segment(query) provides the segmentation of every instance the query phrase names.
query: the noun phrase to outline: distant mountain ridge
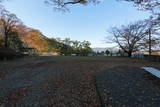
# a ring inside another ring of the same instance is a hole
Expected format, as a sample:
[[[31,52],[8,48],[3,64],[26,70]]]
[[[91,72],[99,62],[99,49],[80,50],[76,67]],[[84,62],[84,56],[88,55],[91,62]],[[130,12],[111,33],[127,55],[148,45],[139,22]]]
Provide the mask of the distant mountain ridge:
[[[105,51],[109,48],[105,48],[95,47],[96,48],[92,48],[94,52],[100,52]]]
[[[105,52],[107,50],[114,52],[118,51],[120,49],[116,47],[109,47],[105,48],[99,47],[94,47],[96,48],[92,48],[94,52],[100,52],[104,51]]]

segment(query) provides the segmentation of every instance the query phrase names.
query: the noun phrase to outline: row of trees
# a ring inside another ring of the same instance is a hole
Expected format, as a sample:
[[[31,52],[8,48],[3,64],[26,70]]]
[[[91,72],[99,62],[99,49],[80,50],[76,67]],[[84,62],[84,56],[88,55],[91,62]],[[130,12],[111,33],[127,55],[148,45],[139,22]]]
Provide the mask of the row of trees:
[[[159,13],[160,1],[158,0],[122,0],[120,1],[125,1],[132,2],[140,9],[145,10],[149,10],[153,13],[154,19],[150,19],[142,21],[140,21],[123,26],[119,27],[115,27],[111,29],[110,34],[111,32],[112,36],[107,38],[118,44],[121,49],[125,52],[128,53],[128,56],[131,57],[132,52],[139,49],[146,49],[149,43],[151,48],[151,46],[157,46],[158,43],[159,45],[159,39],[157,35],[159,35],[159,31],[158,33],[160,22],[160,11]],[[2,24],[4,28],[5,42],[5,46],[8,47],[8,42],[7,44],[8,39],[8,35],[13,33],[14,30],[12,28],[20,22],[16,16],[12,14],[8,14],[8,12],[7,11],[3,11],[2,13],[1,11],[1,26]],[[57,8],[66,9],[67,9],[66,6],[70,4],[87,4],[91,2],[95,3],[99,3],[101,1],[99,0],[44,0],[47,2],[45,3],[54,4]],[[62,51],[61,52],[61,53],[65,53],[62,50],[65,50],[66,54],[74,52],[75,53],[79,53],[79,51],[81,51],[85,49],[84,46],[80,45],[76,49],[74,46],[70,45],[70,42],[65,43],[61,42],[59,43],[61,44],[60,47],[62,48],[55,48]],[[153,35],[155,36],[152,36],[152,39],[150,38],[148,39],[147,35],[150,35],[151,38],[151,33]],[[2,1],[4,0],[0,0],[0,2]],[[88,50],[90,49],[88,48],[87,48]]]
[[[50,44],[51,48],[53,45],[57,51],[58,52],[64,55],[69,55],[74,54],[80,56],[86,56],[93,51],[92,50],[90,47],[91,43],[90,42],[85,40],[81,42],[82,41],[72,40],[69,38],[62,39],[58,38],[53,38],[49,40],[52,41],[56,41],[56,43],[57,44],[52,44],[55,43],[55,42],[50,42]]]
[[[151,55],[151,48],[154,49],[157,47],[160,47],[159,44],[160,44],[159,40],[159,36],[160,18],[160,0],[117,0],[120,1],[125,1],[134,3],[136,7],[141,10],[150,10],[148,11],[152,12],[152,17],[154,17],[154,19],[150,19],[142,21],[140,21],[133,23],[128,24],[130,25],[126,25],[119,27],[115,27],[111,29],[110,33],[112,34],[111,37],[106,38],[109,39],[113,42],[117,43],[122,50],[127,53],[130,58],[131,56],[133,51],[137,50],[148,49],[148,47]],[[58,8],[63,9],[67,9],[67,5],[74,4],[87,4],[92,2],[93,3],[98,3],[102,1],[100,0],[46,0],[47,2],[48,3],[53,4]],[[149,34],[149,38],[148,36]]]
[[[137,7],[142,10],[148,10],[152,12],[153,13],[154,19],[150,19],[142,21],[140,21],[133,23],[128,24],[130,25],[126,25],[119,27],[115,27],[111,29],[110,33],[112,34],[111,37],[106,38],[109,39],[113,42],[117,43],[122,50],[127,53],[130,58],[131,56],[133,51],[145,49],[149,48],[151,54],[151,47],[154,48],[159,47],[159,37],[160,13],[160,1],[158,0],[118,0],[121,1],[126,1],[134,3],[136,7]],[[46,0],[48,4],[53,4],[58,8],[63,9],[67,9],[67,5],[74,4],[87,4],[92,2],[93,3],[98,3],[102,1],[100,0]],[[152,39],[151,37],[152,34]],[[149,34],[149,38],[148,36]]]
[[[23,25],[19,18],[14,14],[13,14],[1,7],[0,10],[0,47],[11,48],[19,52],[26,51],[25,49],[29,48],[33,48],[37,50],[38,51],[50,51],[55,52],[66,55],[74,54],[86,56],[88,53],[92,52],[92,49],[90,47],[91,43],[87,41],[83,41],[71,40],[70,38],[66,38],[63,40],[59,38],[48,38],[45,36],[38,30],[32,28],[26,27],[28,26]]]

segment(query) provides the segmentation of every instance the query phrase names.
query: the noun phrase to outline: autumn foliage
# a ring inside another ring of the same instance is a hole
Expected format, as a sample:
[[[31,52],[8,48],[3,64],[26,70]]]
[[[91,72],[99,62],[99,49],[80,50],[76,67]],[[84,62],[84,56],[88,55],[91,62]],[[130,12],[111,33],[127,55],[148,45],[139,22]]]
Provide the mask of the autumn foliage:
[[[63,55],[68,55],[75,54],[81,56],[87,56],[88,54],[88,53],[92,52],[92,49],[90,48],[90,44],[91,45],[89,41],[82,41],[72,40],[69,38],[62,39],[58,38],[49,38],[43,35],[39,30],[23,25],[20,20],[15,14],[13,14],[6,10],[2,8],[0,8],[0,48],[9,48],[15,50],[16,52],[20,52],[24,53],[28,52],[28,53],[33,50],[35,52],[54,52]]]
[[[28,45],[28,47],[31,47],[37,49],[39,51],[47,51],[48,49],[48,47],[47,38],[42,35],[38,30],[30,29],[32,30],[29,30],[26,34],[22,36],[22,41]]]

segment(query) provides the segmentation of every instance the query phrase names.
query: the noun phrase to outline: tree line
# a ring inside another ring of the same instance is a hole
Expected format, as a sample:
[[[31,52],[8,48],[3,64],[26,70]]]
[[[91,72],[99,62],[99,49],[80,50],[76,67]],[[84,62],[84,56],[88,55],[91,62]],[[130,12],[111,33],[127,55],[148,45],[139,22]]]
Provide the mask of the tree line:
[[[73,54],[79,56],[86,56],[93,51],[91,47],[90,48],[91,43],[90,42],[85,40],[83,41],[72,40],[69,38],[62,39],[58,38],[53,38],[49,40],[51,41],[55,41],[57,42],[56,46],[55,44],[52,44],[55,42],[50,42],[50,46],[53,47],[51,46],[55,46],[55,49],[57,49],[57,53],[58,52],[62,55],[71,55]]]
[[[90,47],[91,43],[90,42],[85,40],[83,41],[72,40],[69,38],[62,39],[58,38],[49,38],[42,34],[39,30],[35,29],[25,26],[22,22],[16,15],[11,13],[5,9],[1,7],[0,10],[0,47],[6,48],[10,48],[16,50],[14,51],[21,52],[28,51],[28,49],[34,49],[40,52],[54,52],[58,53],[62,55],[69,55],[74,54],[82,56],[87,56],[88,54],[88,53],[92,52],[92,49]]]
[[[118,44],[121,49],[128,54],[129,57],[131,57],[132,53],[137,50],[139,50],[151,48],[148,50],[154,49],[158,48],[160,43],[159,37],[160,17],[160,1],[158,0],[117,0],[120,1],[125,1],[134,3],[136,7],[137,7],[141,10],[148,11],[150,11],[152,14],[151,18],[145,20],[134,22],[136,23],[131,23],[127,25],[123,25],[120,27],[115,27],[111,28],[109,32],[111,34],[110,38],[109,36],[107,36],[107,40],[109,40],[113,42]],[[67,10],[67,6],[70,5],[78,4],[82,4],[97,3],[101,2],[101,0],[45,0],[45,4],[46,3],[56,6],[56,8],[64,10]],[[7,35],[12,33],[8,31],[13,27],[12,24],[15,25],[19,24],[19,22],[15,16],[13,14],[9,16],[5,16],[8,23],[5,23],[2,19],[1,23],[4,23],[4,25],[6,25],[9,27],[5,27],[4,31],[5,39],[5,45],[7,48],[7,42],[9,38]],[[59,49],[61,53],[65,53],[61,50],[63,50],[67,50],[65,54],[72,53],[72,52],[76,53],[80,51],[84,51],[84,46],[80,45],[79,44],[79,48],[75,49],[74,50],[75,47],[68,42],[67,44],[62,42],[59,44],[64,44],[59,46],[62,48],[57,48],[58,51]],[[13,22],[9,19],[12,18],[14,19]],[[12,31],[13,35],[15,33],[14,30]],[[4,0],[0,0],[0,2],[2,1]],[[6,13],[6,12],[7,11],[3,12]],[[88,48],[87,48],[88,50],[90,49]]]

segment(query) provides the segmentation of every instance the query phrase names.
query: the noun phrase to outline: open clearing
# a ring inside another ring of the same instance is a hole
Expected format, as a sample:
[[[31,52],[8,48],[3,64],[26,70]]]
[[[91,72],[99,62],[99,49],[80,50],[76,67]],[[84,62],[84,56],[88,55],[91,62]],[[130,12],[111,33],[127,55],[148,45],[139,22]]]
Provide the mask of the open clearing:
[[[96,85],[96,78],[95,73],[103,71],[114,67],[127,66],[136,67],[149,66],[154,67],[160,70],[160,63],[156,62],[150,62],[142,60],[131,59],[127,58],[115,57],[69,57],[61,56],[51,57],[45,56],[47,57],[25,57],[17,60],[0,62],[0,107],[13,107],[11,106],[20,107],[40,107],[40,106],[44,107],[48,106],[49,107],[89,107],[98,107],[102,106],[101,98],[97,92]],[[159,85],[152,76],[148,81],[153,81],[154,85]],[[148,73],[146,72],[146,75],[151,75]],[[122,72],[129,72],[127,70]]]

